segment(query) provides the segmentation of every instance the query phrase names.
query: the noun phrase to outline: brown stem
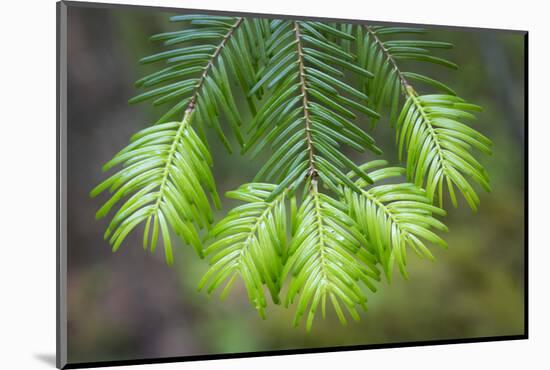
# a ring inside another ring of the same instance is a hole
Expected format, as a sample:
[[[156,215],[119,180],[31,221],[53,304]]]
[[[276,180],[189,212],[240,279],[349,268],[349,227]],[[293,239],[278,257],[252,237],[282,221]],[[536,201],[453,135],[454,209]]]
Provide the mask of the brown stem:
[[[241,24],[245,18],[239,17],[235,23],[231,27],[225,35],[220,43],[216,48],[204,70],[194,90],[194,92],[186,110],[186,114],[190,113],[194,110],[199,92],[209,72],[217,58],[221,52],[223,48],[234,32]]]
[[[309,176],[311,176],[313,182],[315,182],[318,174],[315,164],[313,142],[311,132],[311,122],[309,108],[309,103],[307,89],[307,83],[305,77],[302,43],[300,29],[298,22],[294,22],[294,31],[297,42],[298,65],[299,67],[300,85],[303,105],[307,147],[309,155]]]
[[[396,72],[403,88],[402,92],[406,97],[409,91],[414,91],[413,87],[410,85],[398,67],[396,62],[391,53],[387,49],[370,26],[364,26],[366,30],[373,38],[376,44],[380,50],[384,53]]]

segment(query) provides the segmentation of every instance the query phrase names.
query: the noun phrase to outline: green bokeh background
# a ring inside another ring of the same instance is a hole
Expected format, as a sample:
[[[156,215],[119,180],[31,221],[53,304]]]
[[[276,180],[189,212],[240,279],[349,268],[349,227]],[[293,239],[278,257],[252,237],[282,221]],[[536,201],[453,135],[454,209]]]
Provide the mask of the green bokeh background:
[[[455,48],[437,54],[460,64],[459,71],[448,71],[441,67],[414,65],[410,70],[424,72],[445,82],[466,99],[485,108],[473,126],[494,141],[494,155],[479,157],[490,173],[493,190],[489,195],[480,190],[481,208],[475,215],[463,201],[443,219],[450,229],[444,236],[450,246],[448,250],[432,248],[436,262],[421,260],[411,253],[409,259],[410,281],[397,276],[392,284],[380,283],[378,292],[369,296],[369,310],[359,322],[342,327],[333,313],[325,321],[316,318],[312,332],[291,326],[294,310],[270,305],[267,320],[261,320],[247,300],[243,286],[236,284],[225,302],[195,291],[198,282],[208,263],[197,258],[189,247],[176,245],[174,266],[166,267],[161,251],[154,254],[142,251],[139,232],[129,237],[115,255],[101,237],[108,220],[95,221],[94,213],[105,199],[90,199],[87,192],[103,178],[100,167],[126,144],[131,134],[155,121],[161,113],[147,104],[127,106],[127,99],[136,94],[132,82],[158,66],[139,66],[137,59],[160,50],[161,46],[148,41],[150,34],[172,30],[177,26],[168,22],[169,13],[135,8],[96,9],[87,7],[69,7],[68,90],[68,276],[68,362],[80,362],[324,347],[524,334],[524,218],[524,93],[524,34],[520,32],[431,27],[428,38],[455,43]],[[221,193],[251,180],[258,169],[258,163],[237,154],[229,155],[213,136],[210,141],[215,163],[214,173]],[[393,142],[393,130],[382,120],[372,134],[391,164],[397,164]],[[369,154],[353,155],[358,163],[376,158]],[[224,207],[218,218],[236,203],[224,198]],[[420,92],[431,91],[418,84]]]

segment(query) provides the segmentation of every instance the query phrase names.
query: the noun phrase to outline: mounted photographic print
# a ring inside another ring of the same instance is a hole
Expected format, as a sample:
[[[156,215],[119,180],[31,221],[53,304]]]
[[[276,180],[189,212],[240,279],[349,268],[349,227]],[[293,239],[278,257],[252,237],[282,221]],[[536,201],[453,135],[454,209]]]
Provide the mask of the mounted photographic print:
[[[58,367],[67,368],[163,362],[527,338],[526,152],[526,64],[527,32],[394,23],[379,21],[326,19],[268,14],[254,14],[73,2],[58,2]]]

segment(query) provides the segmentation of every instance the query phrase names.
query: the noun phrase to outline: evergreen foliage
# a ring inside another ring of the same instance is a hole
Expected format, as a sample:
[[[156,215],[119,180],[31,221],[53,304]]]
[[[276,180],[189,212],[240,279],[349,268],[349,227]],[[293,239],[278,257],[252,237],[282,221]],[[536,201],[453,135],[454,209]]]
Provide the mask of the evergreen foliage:
[[[449,86],[428,76],[402,69],[400,62],[423,62],[455,69],[457,65],[432,53],[436,49],[453,47],[448,43],[407,38],[407,34],[425,33],[424,29],[342,24],[315,21],[275,20],[195,14],[172,17],[171,21],[181,23],[181,30],[154,35],[151,40],[163,43],[168,49],[142,59],[142,63],[166,64],[157,71],[137,81],[136,86],[147,90],[129,101],[133,103],[150,100],[153,105],[168,105],[167,112],[155,123],[131,137],[130,144],[104,166],[104,172],[119,166],[119,170],[90,192],[94,197],[104,192],[113,193],[97,213],[97,218],[105,217],[119,204],[104,235],[116,251],[129,233],[143,223],[143,246],[154,251],[161,238],[167,263],[173,263],[173,235],[194,248],[200,257],[206,256],[211,264],[198,286],[210,293],[219,289],[223,299],[237,280],[242,280],[251,303],[265,319],[269,296],[273,304],[295,305],[295,326],[304,319],[309,330],[319,309],[323,318],[329,305],[342,323],[361,318],[357,308],[366,309],[368,291],[374,292],[383,272],[391,282],[394,264],[407,279],[407,249],[432,261],[431,245],[447,246],[439,232],[448,230],[439,218],[447,213],[442,209],[445,192],[457,207],[457,190],[475,211],[480,203],[472,182],[490,191],[488,175],[471,149],[491,154],[491,141],[463,122],[473,119],[480,107],[461,100]],[[215,224],[212,209],[220,205],[205,131],[212,128],[230,153],[232,149],[228,135],[233,135],[241,153],[256,159],[263,151],[271,154],[252,181],[225,195],[243,202]],[[396,149],[405,167],[391,167],[381,158],[357,165],[348,155],[350,148],[369,158],[382,154],[365,123],[369,120],[373,126],[384,114],[395,129]],[[429,93],[419,94],[412,82],[433,89]]]

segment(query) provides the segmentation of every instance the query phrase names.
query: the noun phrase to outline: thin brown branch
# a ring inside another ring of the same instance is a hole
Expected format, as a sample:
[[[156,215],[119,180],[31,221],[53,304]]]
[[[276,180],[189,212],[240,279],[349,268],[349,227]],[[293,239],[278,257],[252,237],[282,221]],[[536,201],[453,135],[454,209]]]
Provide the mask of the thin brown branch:
[[[316,180],[318,173],[315,167],[315,163],[313,143],[311,132],[311,121],[309,109],[309,103],[307,89],[307,83],[305,77],[304,57],[299,22],[295,21],[294,24],[294,31],[297,42],[297,48],[300,83],[304,114],[305,127],[307,148],[309,155],[308,159],[309,163],[309,174],[314,182]]]
[[[193,111],[195,107],[198,94],[206,78],[214,63],[229,39],[230,39],[236,29],[241,25],[245,18],[239,17],[224,36],[219,45],[217,46],[208,63],[205,67],[203,72],[194,90],[194,92],[185,112],[189,113]]]
[[[178,129],[169,151],[169,154],[165,163],[162,181],[157,194],[157,200],[154,207],[155,211],[158,211],[161,202],[164,196],[165,185],[168,182],[170,169],[175,156],[176,149],[186,127],[188,127],[191,123],[191,115],[196,105],[198,94],[207,76],[218,56],[225,45],[234,32],[244,20],[244,18],[239,17],[236,22],[229,30],[220,43],[216,48],[204,70],[195,88],[191,99],[185,111],[183,119]]]
[[[374,39],[375,43],[378,47],[386,56],[388,60],[397,74],[402,86],[403,90],[402,90],[404,95],[407,95],[410,90],[414,91],[414,90],[402,73],[399,68],[392,54],[388,50],[383,43],[376,34],[376,33],[370,26],[366,25],[364,26],[366,30]]]

